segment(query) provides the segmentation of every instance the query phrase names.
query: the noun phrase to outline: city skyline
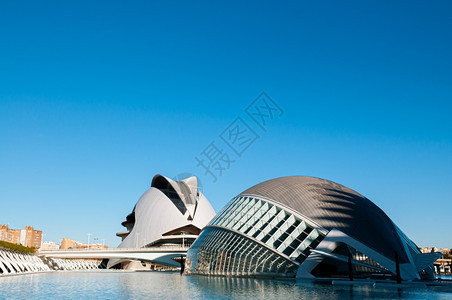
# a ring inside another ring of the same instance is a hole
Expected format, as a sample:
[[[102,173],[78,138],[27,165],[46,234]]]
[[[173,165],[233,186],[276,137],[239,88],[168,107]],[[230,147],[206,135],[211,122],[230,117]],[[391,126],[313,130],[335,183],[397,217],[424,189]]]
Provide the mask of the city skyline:
[[[452,248],[449,225],[452,203],[449,188],[452,181],[451,66],[452,38],[449,2],[371,3],[308,3],[288,2],[281,6],[268,2],[233,3],[205,2],[168,4],[139,2],[134,6],[119,2],[96,2],[87,7],[76,2],[30,3],[0,3],[0,32],[3,46],[0,50],[0,223],[18,229],[30,224],[43,231],[45,241],[60,241],[64,236],[86,243],[89,233],[114,248],[122,241],[114,234],[122,229],[120,224],[143,193],[150,188],[153,175],[160,174],[175,179],[192,174],[197,176],[203,192],[217,212],[235,196],[254,184],[280,176],[303,175],[328,179],[359,191],[384,210],[419,247]],[[220,149],[224,170],[213,168],[215,178],[203,168],[207,152]],[[233,140],[230,135],[246,128],[248,135]],[[253,109],[267,103],[274,110],[262,108],[260,117]]]

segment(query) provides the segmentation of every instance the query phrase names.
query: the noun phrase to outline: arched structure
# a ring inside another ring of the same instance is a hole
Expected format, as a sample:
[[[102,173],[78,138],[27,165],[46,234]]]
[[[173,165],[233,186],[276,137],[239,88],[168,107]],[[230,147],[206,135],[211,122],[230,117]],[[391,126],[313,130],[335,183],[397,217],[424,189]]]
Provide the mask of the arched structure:
[[[330,181],[311,177],[294,176],[278,178],[260,183],[246,190],[230,201],[226,206],[203,230],[200,236],[187,253],[186,272],[192,274],[235,276],[262,276],[307,278],[324,277],[343,277],[352,274],[356,277],[392,277],[398,272],[402,279],[408,280],[433,277],[432,264],[439,254],[422,254],[416,246],[390,219],[382,210],[364,196],[344,186]]]
[[[23,253],[0,247],[0,276],[2,275],[18,273],[24,273],[39,272],[50,271],[49,265],[47,265],[39,258],[35,254],[27,253]]]
[[[155,175],[152,181],[151,188],[146,191],[137,202],[132,212],[122,224],[127,230],[116,234],[122,238],[122,243],[118,246],[119,248],[166,247],[188,247],[198,236],[202,228],[215,216],[215,212],[207,199],[198,189],[198,182],[195,176],[190,177],[180,181],[175,181],[164,176],[160,175]],[[125,263],[131,260],[120,259],[122,260],[109,260],[108,268],[121,263]]]

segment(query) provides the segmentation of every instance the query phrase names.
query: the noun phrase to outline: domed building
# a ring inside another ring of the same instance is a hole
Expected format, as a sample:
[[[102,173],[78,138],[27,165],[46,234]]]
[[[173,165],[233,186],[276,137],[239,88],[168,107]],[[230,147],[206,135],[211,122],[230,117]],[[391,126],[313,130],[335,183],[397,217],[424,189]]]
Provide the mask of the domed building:
[[[231,200],[203,230],[198,238],[187,253],[185,272],[189,274],[233,276],[312,278],[336,278],[349,276],[367,278],[399,278],[405,280],[430,278],[434,276],[432,263],[439,257],[437,253],[422,254],[418,248],[391,220],[383,211],[368,199],[355,191],[342,185],[323,179],[300,176],[275,178],[256,185],[246,190]]]
[[[127,231],[118,232],[117,236],[121,237],[122,241],[118,248],[161,248],[178,247],[188,249],[198,236],[201,230],[215,215],[215,211],[207,199],[198,188],[198,179],[193,176],[180,181],[176,181],[161,175],[155,175],[152,181],[151,186],[140,198],[133,209],[122,224]],[[111,259],[108,264],[108,268],[115,267],[126,269],[149,269],[150,265],[159,264],[169,266],[178,267],[181,263],[163,255],[150,262],[138,261],[127,259]]]

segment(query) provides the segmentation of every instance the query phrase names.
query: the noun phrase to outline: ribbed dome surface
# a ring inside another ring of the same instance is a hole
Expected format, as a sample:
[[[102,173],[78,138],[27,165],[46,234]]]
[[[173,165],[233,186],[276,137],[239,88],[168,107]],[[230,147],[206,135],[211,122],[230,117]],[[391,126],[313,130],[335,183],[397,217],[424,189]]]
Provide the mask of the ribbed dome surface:
[[[349,188],[331,181],[312,177],[300,176],[290,176],[277,178],[260,183],[244,191],[239,195],[254,195],[266,197],[285,205],[304,215],[328,230],[336,228],[389,258],[394,260],[394,251],[397,251],[401,263],[409,261],[395,228],[392,222],[384,212],[367,198]]]

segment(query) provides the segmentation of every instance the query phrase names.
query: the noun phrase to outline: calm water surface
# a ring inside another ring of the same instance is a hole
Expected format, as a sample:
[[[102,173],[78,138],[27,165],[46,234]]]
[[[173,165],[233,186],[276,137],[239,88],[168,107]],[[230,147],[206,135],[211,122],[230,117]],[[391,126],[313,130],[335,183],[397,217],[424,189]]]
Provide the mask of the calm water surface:
[[[4,277],[0,279],[0,299],[143,299],[277,299],[281,300],[296,299],[361,299],[365,298],[380,299],[452,299],[452,292],[446,291],[442,288],[433,289],[429,288],[405,288],[360,286],[360,287],[337,286],[317,284],[298,281],[290,281],[255,279],[210,277],[181,276],[177,273],[155,272],[94,271],[75,271],[73,272],[57,272]]]

